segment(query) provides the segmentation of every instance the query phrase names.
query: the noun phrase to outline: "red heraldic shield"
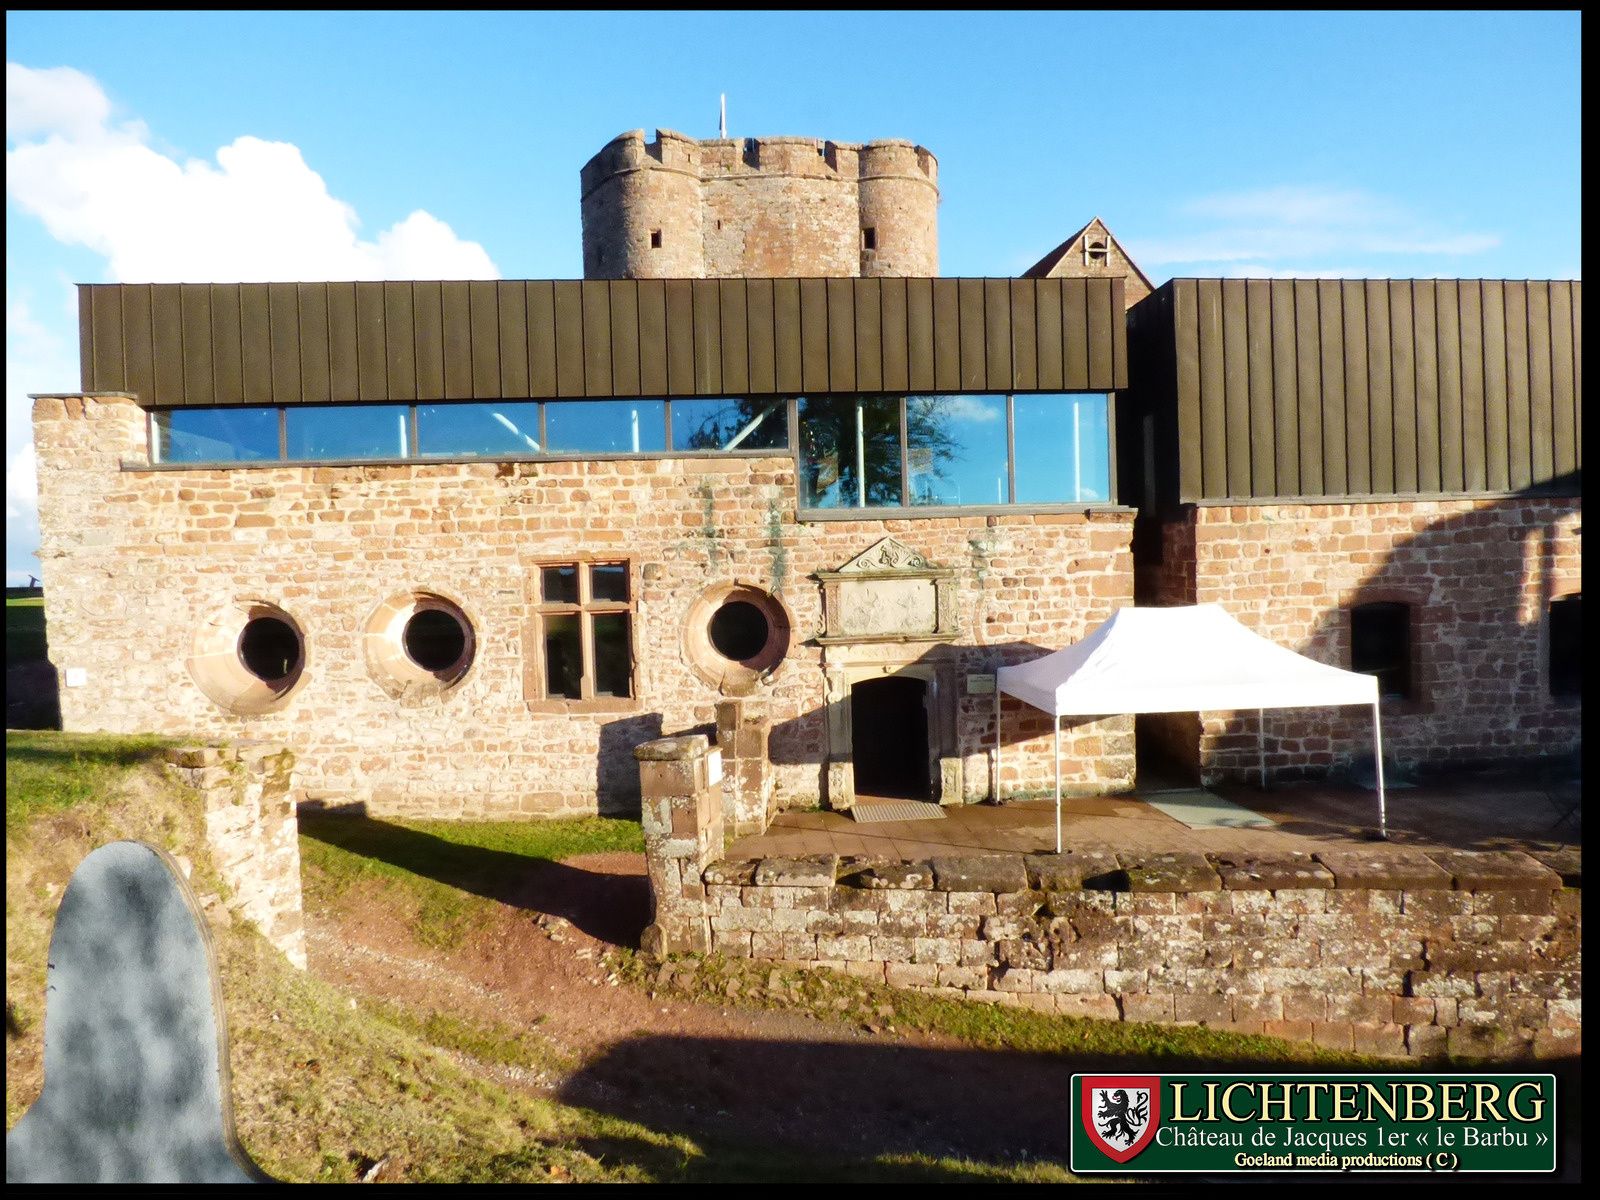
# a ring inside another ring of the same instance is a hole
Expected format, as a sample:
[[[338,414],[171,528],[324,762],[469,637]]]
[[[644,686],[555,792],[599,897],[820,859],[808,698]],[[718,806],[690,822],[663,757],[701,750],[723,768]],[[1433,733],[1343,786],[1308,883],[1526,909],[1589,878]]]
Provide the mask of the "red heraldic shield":
[[[1159,1125],[1160,1113],[1160,1077],[1112,1076],[1084,1076],[1081,1081],[1080,1113],[1083,1125],[1092,1143],[1103,1153],[1119,1164],[1128,1162],[1149,1145]]]

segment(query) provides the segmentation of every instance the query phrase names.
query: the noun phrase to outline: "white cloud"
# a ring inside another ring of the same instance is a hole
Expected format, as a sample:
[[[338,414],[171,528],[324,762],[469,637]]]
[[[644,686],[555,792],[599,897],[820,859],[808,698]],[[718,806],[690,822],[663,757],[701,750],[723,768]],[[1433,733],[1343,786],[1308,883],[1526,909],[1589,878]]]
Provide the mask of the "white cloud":
[[[108,279],[125,282],[218,282],[346,279],[499,278],[499,270],[481,244],[462,238],[445,222],[421,209],[366,239],[354,208],[331,194],[326,183],[292,144],[243,135],[217,150],[214,159],[183,158],[158,150],[143,122],[114,118],[112,103],[96,79],[69,67],[38,69],[7,63],[7,193],[18,209],[39,219],[57,241],[103,255]],[[39,305],[12,282],[21,276],[17,259],[8,260],[7,325],[7,579],[36,569],[30,557],[38,543],[36,481],[28,392],[67,391],[77,385],[75,304],[57,316],[54,303]],[[40,292],[56,283],[36,275],[31,281]]]
[[[1003,416],[1003,408],[978,397],[964,395],[942,396],[938,402],[939,415],[955,420],[979,423],[998,421]]]
[[[94,80],[81,72],[65,67],[35,70],[8,61],[6,69],[7,87],[6,135],[11,140],[58,133],[73,136],[91,134],[105,124],[110,114],[109,100]]]
[[[1375,257],[1468,257],[1498,247],[1502,239],[1493,233],[1453,231],[1411,211],[1392,198],[1350,188],[1284,186],[1195,198],[1179,208],[1180,222],[1199,227],[1164,238],[1147,238],[1129,243],[1134,259],[1151,266],[1228,266],[1227,274],[1254,274],[1283,275],[1289,272],[1284,262],[1309,261],[1332,255]],[[1306,275],[1325,276],[1335,273],[1325,266],[1306,269]],[[1384,275],[1383,269],[1361,268],[1353,273]],[[1406,274],[1421,274],[1408,266]]]
[[[351,206],[331,195],[322,176],[308,166],[296,146],[243,135],[216,152],[215,160],[177,159],[152,147],[142,122],[113,122],[109,100],[92,78],[66,68],[41,71],[7,63],[8,132],[7,190],[23,210],[39,218],[57,240],[103,254],[113,280],[145,282],[210,282],[409,278],[498,278],[499,271],[481,244],[461,239],[447,224],[420,209],[370,240],[359,237],[359,219]]]

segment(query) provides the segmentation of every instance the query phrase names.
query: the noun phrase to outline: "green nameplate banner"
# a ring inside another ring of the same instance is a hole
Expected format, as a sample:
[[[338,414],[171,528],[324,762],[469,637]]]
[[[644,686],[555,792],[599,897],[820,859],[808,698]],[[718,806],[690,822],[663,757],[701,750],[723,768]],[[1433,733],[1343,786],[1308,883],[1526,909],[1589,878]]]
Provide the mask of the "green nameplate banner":
[[[1554,1075],[1481,1074],[1477,1075],[1073,1075],[1072,1079],[1072,1171],[1129,1173],[1290,1171],[1546,1172],[1555,1171],[1556,1087]]]

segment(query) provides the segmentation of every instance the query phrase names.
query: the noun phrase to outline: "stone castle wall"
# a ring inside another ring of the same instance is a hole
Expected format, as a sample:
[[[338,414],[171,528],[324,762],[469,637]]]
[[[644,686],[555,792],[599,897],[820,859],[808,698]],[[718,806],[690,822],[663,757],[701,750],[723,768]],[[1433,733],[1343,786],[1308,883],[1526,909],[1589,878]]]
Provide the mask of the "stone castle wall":
[[[1398,601],[1413,605],[1413,700],[1385,699],[1382,708],[1385,751],[1403,764],[1437,766],[1563,755],[1580,745],[1581,705],[1574,699],[1550,696],[1546,613],[1551,600],[1580,591],[1581,517],[1577,499],[1521,498],[1393,501],[1371,503],[1193,506],[1162,529],[1164,563],[1156,604],[1216,603],[1267,639],[1338,667],[1350,667],[1350,607],[1373,601]],[[1266,715],[1268,771],[1283,777],[1321,773],[1371,753],[1370,712],[1354,708],[1270,711]],[[1207,713],[1200,722],[1199,755],[1205,777],[1255,778],[1257,766],[1256,716]]]
[[[300,970],[307,965],[303,916],[293,754],[280,746],[244,741],[207,746],[186,746],[167,751],[168,768],[179,781],[196,790],[202,798],[207,843],[213,861],[229,892],[225,902],[228,911],[250,922]]]
[[[1129,512],[797,521],[791,457],[126,470],[120,464],[147,462],[147,418],[130,399],[42,396],[35,404],[46,613],[65,729],[265,738],[295,750],[303,793],[310,799],[365,801],[375,813],[438,817],[549,815],[632,809],[639,798],[634,746],[663,735],[710,727],[723,696],[696,673],[684,642],[689,610],[706,590],[737,581],[774,592],[794,617],[789,656],[752,696],[767,703],[774,803],[780,808],[817,803],[826,793],[828,732],[823,650],[811,641],[822,627],[822,596],[813,572],[836,569],[887,534],[956,571],[957,641],[899,647],[902,660],[949,663],[959,680],[1079,639],[1132,598]],[[627,558],[632,564],[637,702],[612,711],[585,710],[530,697],[528,652],[538,563],[587,556]],[[211,644],[208,623],[244,600],[266,601],[290,615],[306,636],[305,674],[285,709],[248,717],[225,710],[202,693],[187,664]],[[463,680],[440,695],[397,696],[372,674],[364,646],[369,618],[396,596],[420,588],[454,601],[471,621],[477,653]],[[1062,741],[1067,790],[1092,793],[1132,782],[1132,719],[1113,718],[1068,726]],[[1006,704],[1003,795],[1045,794],[1052,781],[1049,719]],[[957,800],[989,795],[994,697],[956,689]]]
[[[856,144],[793,137],[699,140],[659,129],[651,142],[638,130],[617,137],[592,158],[581,171],[584,276],[588,278],[661,278],[823,276],[932,276],[937,274],[937,161],[926,149],[895,139]],[[863,231],[871,229],[874,245],[866,246]]]
[[[1141,856],[1084,848],[1067,854],[1003,854],[897,863],[861,863],[825,856],[711,863],[703,872],[703,898],[679,901],[674,917],[682,928],[688,910],[703,912],[713,953],[831,970],[966,999],[1101,1019],[1187,1024],[1309,1041],[1347,1051],[1385,1055],[1515,1058],[1577,1055],[1581,1049],[1581,875],[1575,850],[1549,854],[1337,850],[1254,861],[1193,853]]]

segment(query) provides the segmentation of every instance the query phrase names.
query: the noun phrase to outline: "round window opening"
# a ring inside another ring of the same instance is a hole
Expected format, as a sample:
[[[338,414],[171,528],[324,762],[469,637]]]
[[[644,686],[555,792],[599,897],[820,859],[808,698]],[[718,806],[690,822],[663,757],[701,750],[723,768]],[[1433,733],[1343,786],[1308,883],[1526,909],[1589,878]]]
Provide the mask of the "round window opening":
[[[744,600],[732,600],[722,605],[711,618],[708,629],[709,638],[714,649],[726,658],[743,663],[760,655],[767,644],[771,631],[771,624],[766,613],[755,604]]]
[[[248,671],[258,679],[269,684],[276,684],[286,679],[292,674],[301,655],[301,640],[295,629],[284,620],[270,616],[261,616],[250,619],[239,635],[238,652],[240,661]]]
[[[406,654],[416,665],[430,672],[441,672],[455,666],[467,651],[467,634],[465,628],[452,613],[438,609],[423,609],[414,613],[405,624],[402,640]]]
[[[237,716],[250,717],[276,712],[287,706],[305,683],[309,650],[307,637],[294,617],[269,601],[240,597],[224,604],[197,627],[186,667],[197,686],[218,707]]]
[[[704,680],[726,695],[748,695],[773,674],[788,655],[792,623],[788,610],[777,596],[753,585],[735,582],[715,585],[703,592],[690,608],[684,626],[685,662]]]

